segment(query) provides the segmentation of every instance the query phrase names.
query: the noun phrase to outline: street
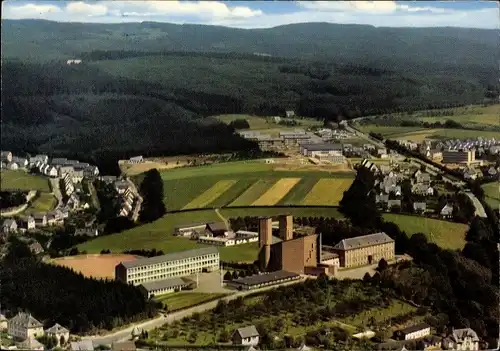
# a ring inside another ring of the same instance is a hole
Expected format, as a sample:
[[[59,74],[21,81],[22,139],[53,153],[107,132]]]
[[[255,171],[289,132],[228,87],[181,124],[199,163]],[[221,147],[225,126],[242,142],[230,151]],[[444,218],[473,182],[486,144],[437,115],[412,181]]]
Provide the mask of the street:
[[[483,206],[477,197],[472,193],[467,191],[467,192],[464,193],[470,198],[473,203],[475,207],[475,215],[484,218],[488,217],[487,216],[486,214]]]

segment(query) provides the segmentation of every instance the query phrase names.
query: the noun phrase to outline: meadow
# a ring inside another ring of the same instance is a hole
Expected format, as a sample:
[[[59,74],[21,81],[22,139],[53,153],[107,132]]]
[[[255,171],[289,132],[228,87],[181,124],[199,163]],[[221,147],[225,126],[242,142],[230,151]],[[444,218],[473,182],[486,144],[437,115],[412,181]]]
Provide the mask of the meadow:
[[[215,293],[186,292],[185,292],[178,292],[176,293],[168,294],[155,297],[155,300],[162,303],[164,309],[165,309],[169,312],[173,312],[203,303],[215,300],[221,297],[225,296],[225,294]]]
[[[27,213],[46,212],[51,210],[54,209],[57,203],[57,199],[51,194],[49,193],[40,193],[32,202],[31,204],[26,211]]]
[[[429,242],[433,242],[442,248],[451,249],[462,249],[465,245],[465,234],[468,229],[467,225],[459,223],[455,223],[442,220],[428,218],[422,217],[387,213],[383,215],[384,220],[395,223],[400,229],[408,234],[421,233],[425,234]]]
[[[161,172],[164,183],[164,201],[168,211],[192,209],[217,208],[240,206],[306,205],[325,206],[337,206],[345,190],[349,187],[353,180],[354,173],[337,173],[325,171],[310,171],[273,169],[273,165],[266,164],[262,161],[252,161],[250,162],[234,162],[195,167],[173,169]],[[307,194],[316,189],[312,198]]]
[[[485,201],[491,206],[495,209],[500,207],[500,183],[498,182],[491,182],[493,183],[489,183],[482,185],[483,190],[484,188],[485,197]]]
[[[19,190],[23,191],[36,190],[42,192],[51,193],[48,178],[36,175],[32,175],[20,170],[12,171],[14,170],[2,170],[0,173],[0,188],[3,190]]]
[[[139,249],[152,249],[163,250],[164,253],[177,252],[206,246],[186,238],[173,236],[175,226],[193,223],[220,221],[221,219],[213,209],[205,210],[171,213],[154,222],[143,225],[115,234],[95,238],[77,246],[80,251],[86,251],[90,253],[99,253],[103,250],[109,249],[114,253],[119,253],[126,250]],[[336,208],[323,207],[303,208],[272,207],[267,208],[225,208],[220,210],[220,214],[226,219],[238,217],[289,214],[296,216],[328,217],[343,218]],[[257,242],[230,247],[220,247],[221,261],[252,262],[257,258],[258,250]]]

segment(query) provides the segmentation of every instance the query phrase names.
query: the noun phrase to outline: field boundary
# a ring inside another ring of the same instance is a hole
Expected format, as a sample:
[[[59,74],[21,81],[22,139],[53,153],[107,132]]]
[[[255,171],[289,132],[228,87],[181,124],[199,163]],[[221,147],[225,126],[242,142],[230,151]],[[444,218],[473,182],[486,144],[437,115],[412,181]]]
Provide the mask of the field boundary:
[[[273,205],[263,205],[253,206],[232,206],[210,207],[196,208],[175,210],[167,211],[166,214],[172,214],[186,212],[191,212],[208,210],[225,209],[229,210],[234,209],[254,209],[277,208],[328,208],[337,209],[341,206],[335,205],[277,205],[279,206]]]

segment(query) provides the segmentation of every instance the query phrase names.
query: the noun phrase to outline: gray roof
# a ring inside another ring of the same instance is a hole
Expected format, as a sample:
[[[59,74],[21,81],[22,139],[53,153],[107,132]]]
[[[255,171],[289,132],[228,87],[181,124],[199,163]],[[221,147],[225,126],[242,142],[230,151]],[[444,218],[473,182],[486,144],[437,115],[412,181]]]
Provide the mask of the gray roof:
[[[9,226],[9,227],[13,225],[14,224],[18,225],[17,224],[17,222],[13,219],[7,219],[3,222],[3,226]]]
[[[298,274],[282,270],[280,271],[276,271],[268,273],[252,275],[253,276],[244,277],[233,280],[233,282],[239,283],[247,286],[251,286],[260,284],[267,283],[283,279],[300,277],[300,275]]]
[[[452,337],[455,341],[463,340],[465,338],[469,337],[473,339],[475,341],[479,341],[477,334],[473,329],[469,328],[466,328],[462,329],[457,329],[453,330]]]
[[[225,231],[227,230],[226,226],[224,222],[213,222],[207,224],[207,229],[211,231]]]
[[[414,332],[422,330],[431,327],[426,323],[419,323],[405,328],[400,330],[401,333],[406,334],[414,333]]]
[[[259,334],[255,326],[253,325],[250,326],[239,328],[234,332],[237,333],[238,333],[242,339],[257,336],[259,336]]]
[[[76,342],[71,342],[70,345],[70,350],[73,351],[92,351],[94,350],[94,346],[92,340],[84,340]]]
[[[426,207],[426,203],[424,202],[414,202],[413,204],[413,208],[416,209],[424,209],[425,211]]]
[[[16,316],[11,319],[11,321],[15,322],[16,324],[20,324],[25,328],[33,328],[42,327],[43,325],[30,314],[29,313],[19,312]]]
[[[334,246],[335,249],[342,250],[347,250],[376,245],[393,242],[395,241],[385,233],[381,232],[352,238],[344,239]]]
[[[194,257],[205,255],[218,253],[218,249],[212,246],[210,247],[202,248],[172,253],[164,255],[153,257],[135,260],[136,261],[121,262],[120,264],[126,268],[130,268],[150,265],[160,263]]]
[[[180,278],[172,278],[170,279],[162,280],[145,283],[141,284],[141,285],[145,290],[149,292],[153,292],[160,289],[163,289],[179,287],[185,286],[190,284]]]
[[[188,229],[193,228],[202,227],[206,227],[207,223],[205,222],[203,223],[196,223],[186,224],[174,226],[174,230]]]
[[[52,327],[45,330],[45,332],[50,333],[68,333],[69,331],[69,330],[57,323],[52,326]]]
[[[323,151],[336,150],[340,151],[343,149],[341,144],[323,143],[319,144],[311,144],[301,145],[308,151]]]

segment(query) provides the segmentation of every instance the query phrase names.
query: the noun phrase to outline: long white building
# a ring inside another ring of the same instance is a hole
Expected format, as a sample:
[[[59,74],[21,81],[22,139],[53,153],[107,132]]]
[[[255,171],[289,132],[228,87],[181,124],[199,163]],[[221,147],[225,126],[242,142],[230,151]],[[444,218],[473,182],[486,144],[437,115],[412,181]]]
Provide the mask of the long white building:
[[[208,247],[148,258],[144,258],[133,261],[126,262],[122,262],[115,267],[115,279],[134,285],[140,285],[144,283],[189,276],[198,273],[215,271],[219,269],[220,261],[219,253],[217,247]]]

